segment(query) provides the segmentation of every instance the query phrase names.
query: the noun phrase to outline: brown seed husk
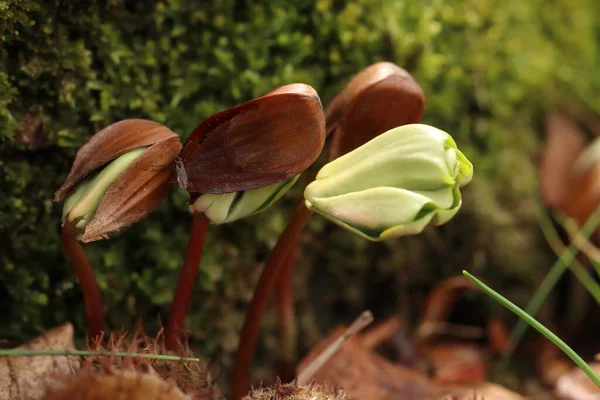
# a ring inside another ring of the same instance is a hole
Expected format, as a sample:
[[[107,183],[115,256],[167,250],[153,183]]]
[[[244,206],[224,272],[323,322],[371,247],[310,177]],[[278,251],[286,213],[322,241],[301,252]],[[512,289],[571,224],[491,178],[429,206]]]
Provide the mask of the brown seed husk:
[[[74,189],[81,180],[97,169],[121,155],[138,148],[149,146],[165,138],[177,135],[165,126],[153,121],[141,119],[127,119],[110,125],[92,136],[77,152],[73,165],[63,185],[56,192],[54,198],[55,202],[63,201]],[[178,156],[175,152],[173,159]]]
[[[103,239],[110,233],[123,229],[144,218],[159,205],[172,189],[174,176],[173,162],[182,147],[178,135],[164,137],[153,144],[131,163],[124,172],[120,174],[110,186],[100,201],[93,219],[86,227],[82,240],[84,243]]]
[[[329,135],[340,121],[350,105],[354,100],[358,94],[367,88],[391,75],[398,74],[407,78],[411,78],[409,73],[395,64],[388,62],[378,62],[364,69],[352,77],[352,78],[340,93],[331,101],[326,109],[325,114],[327,125],[327,134]]]
[[[191,192],[220,194],[259,188],[283,181],[302,172],[314,162],[322,150],[325,138],[325,123],[321,103],[317,94],[310,86],[299,84],[292,84],[280,88],[266,95],[213,115],[202,122],[186,141],[181,152],[181,157],[187,177],[187,190]]]
[[[253,389],[243,400],[327,400],[344,400],[348,399],[347,395],[338,387],[334,385],[328,385],[322,386],[314,383],[304,386],[299,386],[295,383],[287,384],[283,385],[279,380],[276,384],[272,386],[264,388]]]
[[[86,372],[69,378],[55,389],[51,390],[43,398],[43,400],[115,400],[121,399],[134,400],[192,400],[191,396],[185,394],[173,384],[162,380],[155,374],[132,371],[122,372],[105,372],[98,374]]]
[[[380,134],[399,126],[419,122],[425,106],[425,97],[421,88],[408,72],[394,64],[386,62],[382,62],[370,66],[355,76],[342,91],[331,102],[326,111],[327,132],[331,135],[329,158],[332,160],[359,147]]]
[[[138,357],[121,357],[95,356],[85,358],[85,368],[89,371],[133,371],[156,374],[160,379],[173,383],[183,392],[193,396],[195,400],[223,400],[224,398],[210,372],[211,363],[158,360]],[[182,357],[194,357],[185,340],[181,345],[179,350],[175,353],[167,351],[164,344],[164,337],[161,330],[156,337],[147,336],[139,324],[133,336],[125,332],[115,333],[106,338],[100,336],[90,350],[112,353],[118,352],[145,354],[170,354]]]
[[[95,356],[85,358],[85,366],[88,371],[132,371],[156,374],[161,379],[173,383],[183,392],[192,396],[196,400],[223,400],[224,398],[210,372],[211,363],[159,360],[137,357],[121,357]],[[170,354],[182,357],[194,357],[185,340],[176,353],[169,352],[165,349],[162,331],[155,337],[147,336],[139,324],[133,336],[125,332],[112,334],[107,338],[100,337],[90,349],[105,352],[120,352],[144,354]]]
[[[124,153],[142,147],[148,148],[132,162],[111,184],[101,199],[92,220],[85,228],[82,237],[83,242],[90,242],[105,238],[111,233],[123,229],[144,218],[158,206],[171,190],[174,179],[174,161],[178,156],[181,147],[180,138],[166,127],[153,121],[138,119],[127,119],[113,124],[97,133],[78,151],[72,168],[64,184],[55,194],[54,201],[63,201],[88,175]]]

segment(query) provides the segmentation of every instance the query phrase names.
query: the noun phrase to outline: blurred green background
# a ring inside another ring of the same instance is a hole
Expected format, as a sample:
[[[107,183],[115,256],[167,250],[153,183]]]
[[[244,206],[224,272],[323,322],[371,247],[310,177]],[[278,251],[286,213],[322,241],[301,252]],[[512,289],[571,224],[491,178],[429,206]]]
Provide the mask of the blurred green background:
[[[539,232],[534,213],[537,193],[535,169],[546,113],[558,106],[600,113],[600,27],[600,3],[596,0],[535,0],[504,2],[495,0],[363,0],[350,2],[329,0],[209,1],[74,1],[0,0],[0,305],[0,338],[22,341],[64,321],[73,321],[81,338],[85,331],[83,306],[72,268],[61,251],[59,237],[61,205],[52,204],[52,195],[65,178],[78,147],[100,128],[123,118],[148,118],[161,122],[185,138],[204,117],[294,81],[314,85],[325,105],[355,72],[376,61],[390,60],[410,71],[422,87],[427,100],[424,122],[450,132],[475,166],[475,179],[465,190],[465,205],[454,220],[441,228],[428,228],[423,235],[372,245],[313,216],[297,260],[296,291],[304,351],[335,325],[348,322],[367,307],[380,319],[400,310],[417,310],[428,289],[443,278],[468,268],[521,305],[529,298],[538,279],[554,260]],[[184,192],[176,191],[147,219],[108,240],[84,246],[97,272],[110,328],[131,327],[140,317],[149,333],[156,332],[160,317],[165,317],[183,258],[190,221]],[[240,222],[211,228],[188,321],[194,347],[200,354],[213,357],[220,355],[228,368],[245,309],[268,251],[285,225],[294,198],[304,187],[301,180],[285,199],[265,213]],[[256,368],[256,377],[267,378],[275,344],[273,316],[268,315],[258,355],[266,369]]]

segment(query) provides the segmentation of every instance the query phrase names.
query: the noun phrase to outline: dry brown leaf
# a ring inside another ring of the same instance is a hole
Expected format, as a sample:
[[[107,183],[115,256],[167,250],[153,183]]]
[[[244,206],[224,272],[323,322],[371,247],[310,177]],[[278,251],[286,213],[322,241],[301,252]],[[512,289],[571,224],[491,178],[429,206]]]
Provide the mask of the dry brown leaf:
[[[559,378],[556,384],[555,391],[558,395],[565,399],[572,400],[600,400],[600,388],[592,382],[582,370],[578,368],[574,368]],[[600,363],[596,362],[594,363],[590,363],[590,367],[594,370],[597,375],[600,374]]]
[[[508,343],[510,336],[510,329],[508,325],[505,320],[498,317],[493,317],[488,320],[487,327],[487,332],[489,347],[490,350],[493,355],[497,356],[501,355]]]
[[[600,163],[596,163],[583,173],[582,177],[571,177],[572,184],[569,188],[568,197],[563,203],[561,208],[567,215],[576,220],[579,225],[584,224],[600,202]]]
[[[389,361],[365,346],[360,335],[350,339],[335,356],[320,369],[314,377],[318,384],[337,383],[352,399],[403,400],[424,400],[461,399],[512,400],[523,400],[523,397],[499,386],[489,383],[463,386],[451,385],[441,385],[430,380],[426,375]],[[299,372],[331,342],[344,332],[345,327],[340,327],[335,330],[325,339],[316,345],[307,357],[299,364]]]
[[[67,375],[72,373],[79,365],[78,359],[73,357],[60,356],[36,356],[34,357],[5,357],[0,359],[0,400],[31,399],[37,399],[43,396],[51,379],[51,375]],[[49,331],[17,349],[42,350],[74,350],[74,328],[69,322]]]
[[[569,186],[569,177],[571,169],[575,161],[586,145],[586,140],[584,134],[575,123],[562,113],[556,112],[549,115],[546,119],[546,138],[539,169],[539,174],[541,198],[547,206],[555,208],[560,207],[568,196]]]
[[[473,290],[477,287],[464,276],[461,275],[445,279],[434,287],[428,294],[422,315],[420,323],[415,334],[416,340],[421,341],[427,340],[440,331],[439,326],[443,327],[447,326],[447,320],[456,305],[460,299],[467,290]]]
[[[535,366],[536,373],[541,383],[550,387],[554,387],[560,377],[568,373],[573,367],[573,362],[556,346],[544,337],[541,337],[528,344],[527,350]]]
[[[443,343],[429,344],[419,347],[420,353],[427,357],[433,368],[434,374],[432,379],[441,384],[456,384],[473,385],[487,382],[487,376],[485,364],[485,349],[481,345],[449,342],[451,343]]]

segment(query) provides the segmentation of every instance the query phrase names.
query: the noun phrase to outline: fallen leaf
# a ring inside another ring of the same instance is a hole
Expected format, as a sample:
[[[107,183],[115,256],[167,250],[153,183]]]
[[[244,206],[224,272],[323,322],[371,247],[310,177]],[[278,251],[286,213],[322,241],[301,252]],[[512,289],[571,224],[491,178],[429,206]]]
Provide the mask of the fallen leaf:
[[[474,344],[462,343],[440,343],[424,345],[419,347],[420,353],[427,357],[433,368],[433,379],[440,384],[461,384],[470,385],[483,383],[487,381],[487,375],[484,361],[485,353],[483,346]]]
[[[340,385],[345,392],[353,399],[401,400],[440,400],[444,399],[471,400],[485,398],[485,400],[523,400],[522,396],[497,385],[489,383],[462,386],[458,385],[441,385],[431,380],[424,374],[391,362],[364,345],[362,338],[367,333],[350,338],[339,352],[322,367],[315,375],[316,382],[320,384],[334,383]],[[298,371],[302,371],[305,366],[333,341],[345,331],[345,327],[338,327],[325,339],[316,345],[305,359],[299,364]]]
[[[556,394],[565,399],[574,400],[600,400],[600,388],[591,381],[583,371],[578,368],[573,368],[571,371],[561,376],[557,381],[555,389]],[[594,370],[596,374],[600,374],[600,363],[590,363],[590,367]]]
[[[552,208],[558,208],[568,196],[570,171],[575,161],[586,145],[585,135],[571,119],[558,111],[549,115],[546,119],[546,138],[539,169],[539,176],[541,197],[545,204]]]
[[[434,287],[429,293],[427,297],[420,322],[415,335],[416,341],[425,341],[440,333],[446,333],[448,326],[448,319],[453,310],[460,299],[467,290],[475,290],[476,286],[464,276],[461,275],[445,279]],[[471,327],[465,327],[464,331],[472,331]]]
[[[45,394],[52,375],[66,375],[70,374],[79,367],[79,358],[63,356],[35,356],[11,357],[0,358],[0,400],[31,399],[39,399]],[[45,333],[26,344],[17,349],[38,350],[74,350],[74,329],[70,323],[66,323]]]

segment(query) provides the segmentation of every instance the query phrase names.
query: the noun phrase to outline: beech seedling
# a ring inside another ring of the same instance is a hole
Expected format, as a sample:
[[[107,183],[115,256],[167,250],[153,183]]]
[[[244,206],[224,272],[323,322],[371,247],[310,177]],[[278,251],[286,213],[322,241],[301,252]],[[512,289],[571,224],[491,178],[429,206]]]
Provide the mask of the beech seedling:
[[[333,160],[367,142],[383,132],[401,125],[419,122],[424,110],[425,98],[421,88],[408,72],[393,63],[379,62],[368,67],[353,77],[343,90],[333,99],[325,111],[327,132],[329,139],[329,160]],[[304,206],[304,199],[300,198],[291,216],[285,231],[279,238],[266,262],[264,271],[252,301],[243,329],[243,333],[234,368],[234,397],[239,398],[248,388],[248,376],[246,372],[258,337],[258,331],[268,300],[273,289],[277,288],[277,306],[281,341],[279,361],[279,375],[286,380],[293,378],[296,355],[296,337],[292,290],[293,264],[294,253],[302,230],[313,213]]]
[[[187,253],[174,296],[165,335],[167,349],[177,349],[199,266],[206,233],[209,223],[226,223],[255,214],[265,209],[276,201],[293,185],[297,176],[314,162],[322,150],[325,139],[324,115],[319,97],[312,87],[302,84],[293,84],[284,86],[265,95],[209,117],[198,126],[186,141],[179,157],[176,161],[177,181],[181,188],[191,193],[190,210],[194,215]]]
[[[91,340],[104,330],[103,310],[98,287],[93,270],[79,241],[89,242],[107,238],[109,234],[123,229],[144,218],[159,205],[171,189],[173,173],[171,165],[181,149],[179,137],[163,125],[152,121],[140,119],[128,119],[113,124],[97,133],[78,150],[72,167],[64,183],[55,194],[54,202],[65,201],[63,211],[61,241],[67,255],[74,266],[81,285],[88,324],[88,334]]]

